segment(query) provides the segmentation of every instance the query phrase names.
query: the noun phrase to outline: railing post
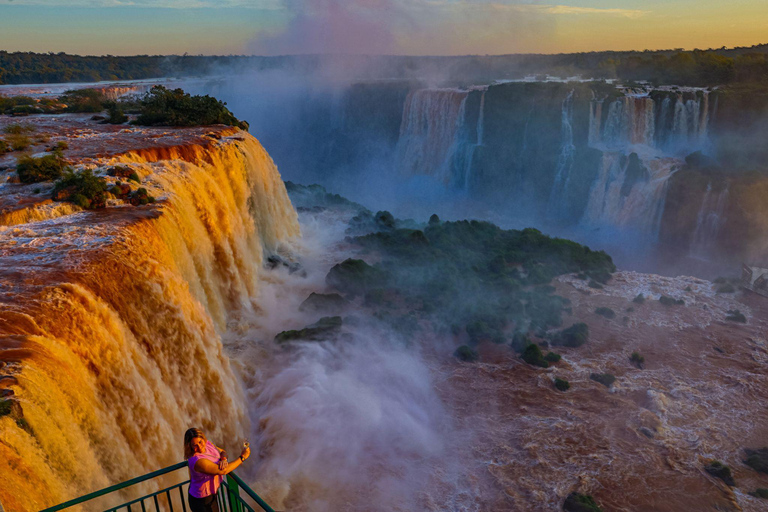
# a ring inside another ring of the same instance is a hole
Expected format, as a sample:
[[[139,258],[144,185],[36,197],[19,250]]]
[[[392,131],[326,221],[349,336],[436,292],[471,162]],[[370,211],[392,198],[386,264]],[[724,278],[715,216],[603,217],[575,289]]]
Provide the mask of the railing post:
[[[228,474],[226,477],[225,485],[227,490],[227,496],[229,504],[230,512],[244,512],[242,504],[239,495],[239,486],[236,480]]]

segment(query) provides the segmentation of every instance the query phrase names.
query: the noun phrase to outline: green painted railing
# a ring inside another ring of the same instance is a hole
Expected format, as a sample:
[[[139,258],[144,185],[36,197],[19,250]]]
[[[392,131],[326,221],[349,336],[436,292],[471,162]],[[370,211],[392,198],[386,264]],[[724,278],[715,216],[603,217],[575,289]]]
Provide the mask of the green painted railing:
[[[187,497],[183,487],[189,485],[189,479],[182,482],[113,507],[108,508],[104,512],[115,512],[124,510],[128,512],[153,512],[181,510],[187,512]],[[218,493],[219,512],[257,512],[252,503],[256,505],[266,512],[275,512],[272,508],[265,502],[238,476],[233,473],[228,474]],[[127,488],[186,467],[186,460],[173,465],[126,481],[91,493],[43,510],[40,512],[57,512]],[[245,495],[241,496],[241,490]]]

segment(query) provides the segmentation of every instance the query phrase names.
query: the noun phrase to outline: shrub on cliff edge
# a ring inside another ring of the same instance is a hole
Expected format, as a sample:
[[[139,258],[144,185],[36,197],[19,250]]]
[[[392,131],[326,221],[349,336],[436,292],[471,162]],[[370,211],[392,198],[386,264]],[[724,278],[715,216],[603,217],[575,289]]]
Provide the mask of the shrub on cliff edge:
[[[64,175],[61,180],[57,181],[52,192],[52,199],[60,201],[67,201],[72,202],[85,209],[92,209],[105,207],[106,203],[105,193],[107,189],[106,181],[102,178],[94,175],[90,169],[87,169],[77,173],[69,169]]]
[[[141,101],[140,108],[140,113],[135,122],[139,125],[154,126],[203,126],[217,124],[221,124],[239,127],[244,130],[248,130],[248,123],[237,119],[226,107],[226,103],[207,95],[203,96],[197,95],[193,96],[179,88],[172,90],[158,85],[153,87]]]
[[[37,158],[29,156],[23,156],[19,158],[16,169],[19,179],[22,183],[33,183],[52,180],[59,178],[63,173],[66,167],[65,163],[58,153]]]

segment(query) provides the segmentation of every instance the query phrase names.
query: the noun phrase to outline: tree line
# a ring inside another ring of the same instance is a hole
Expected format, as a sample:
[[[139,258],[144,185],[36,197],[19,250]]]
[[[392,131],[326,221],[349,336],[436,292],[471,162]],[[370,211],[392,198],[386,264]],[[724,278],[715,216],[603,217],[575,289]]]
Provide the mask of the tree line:
[[[762,82],[768,79],[768,44],[749,47],[685,51],[681,49],[634,52],[594,52],[547,55],[524,55],[433,57],[394,56],[344,56],[342,65],[370,64],[368,74],[360,78],[418,78],[432,70],[447,72],[449,79],[457,82],[517,78],[532,74],[549,74],[562,77],[578,75],[587,78],[618,79],[624,81],[646,80],[656,84],[703,86]],[[156,55],[122,56],[80,56],[63,53],[0,52],[0,84],[62,83],[130,80],[178,76],[197,76],[210,74],[227,68],[240,70],[289,69],[302,72],[310,72],[328,62],[340,62],[339,57],[310,55],[269,57],[249,56]]]

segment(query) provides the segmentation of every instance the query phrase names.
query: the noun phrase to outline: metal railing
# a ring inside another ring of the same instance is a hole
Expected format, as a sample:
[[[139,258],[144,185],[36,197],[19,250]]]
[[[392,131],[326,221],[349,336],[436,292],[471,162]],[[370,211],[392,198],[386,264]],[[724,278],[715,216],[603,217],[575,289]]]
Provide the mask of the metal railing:
[[[188,508],[184,486],[188,488],[189,480],[181,482],[116,506],[107,508],[105,512],[125,511],[130,512],[159,512],[163,511],[174,512],[178,510],[187,512]],[[238,476],[233,473],[227,475],[219,490],[217,497],[220,512],[256,512],[260,509],[266,512],[276,512],[260,497]],[[127,488],[134,485],[147,481],[186,467],[186,460],[176,464],[82,496],[43,510],[40,512],[57,512]]]

